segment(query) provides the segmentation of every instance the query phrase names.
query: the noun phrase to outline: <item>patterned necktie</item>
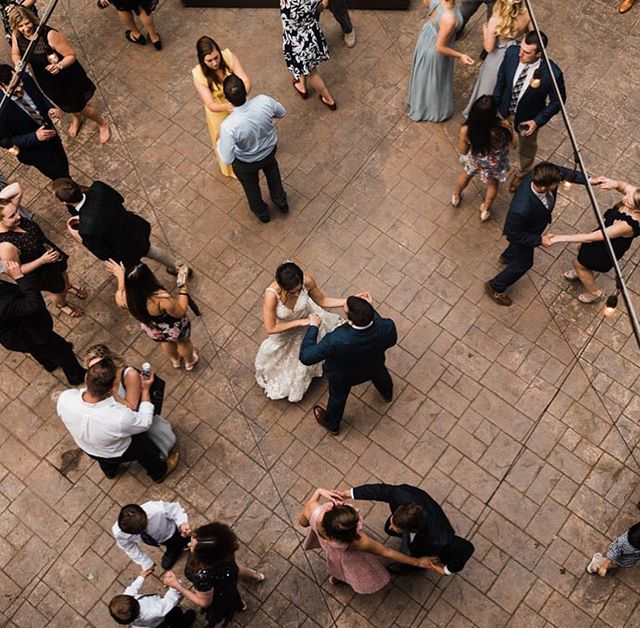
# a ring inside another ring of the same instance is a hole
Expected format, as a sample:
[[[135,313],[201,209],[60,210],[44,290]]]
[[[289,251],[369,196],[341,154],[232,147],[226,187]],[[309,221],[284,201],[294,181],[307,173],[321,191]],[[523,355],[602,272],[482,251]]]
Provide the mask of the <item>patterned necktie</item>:
[[[22,98],[18,98],[18,102],[29,115],[41,126],[46,122],[35,106],[35,105],[30,102],[23,96]]]
[[[147,532],[144,531],[140,533],[140,536],[142,540],[145,544],[157,547],[159,547],[159,543],[158,542],[154,537],[147,533]]]
[[[515,113],[518,104],[518,100],[524,84],[527,74],[529,66],[525,64],[513,87],[509,110],[510,115],[511,114]]]

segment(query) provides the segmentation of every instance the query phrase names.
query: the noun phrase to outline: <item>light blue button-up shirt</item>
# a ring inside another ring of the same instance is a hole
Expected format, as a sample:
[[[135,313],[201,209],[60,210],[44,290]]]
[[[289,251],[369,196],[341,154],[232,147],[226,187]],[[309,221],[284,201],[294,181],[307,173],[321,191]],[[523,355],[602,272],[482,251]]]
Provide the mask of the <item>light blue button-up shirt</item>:
[[[273,122],[274,118],[283,118],[286,114],[286,109],[277,101],[267,95],[258,95],[245,102],[242,106],[234,108],[230,115],[222,122],[220,129],[220,135],[217,145],[218,155],[225,164],[231,164],[236,158],[242,161],[251,163],[263,159],[273,150],[277,143],[277,134]]]

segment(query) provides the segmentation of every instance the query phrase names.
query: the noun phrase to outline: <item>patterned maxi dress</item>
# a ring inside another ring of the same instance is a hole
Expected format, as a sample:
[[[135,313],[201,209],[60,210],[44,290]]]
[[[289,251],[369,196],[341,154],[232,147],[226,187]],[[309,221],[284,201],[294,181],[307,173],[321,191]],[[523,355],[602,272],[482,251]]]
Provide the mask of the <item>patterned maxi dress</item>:
[[[287,398],[291,402],[297,402],[302,399],[313,378],[322,376],[322,363],[307,367],[299,361],[299,352],[307,327],[300,327],[274,334],[270,334],[260,347],[255,360],[256,380],[271,400]],[[286,322],[308,318],[309,314],[318,314],[322,320],[318,335],[318,342],[327,333],[333,330],[341,324],[342,320],[338,315],[326,311],[316,304],[309,295],[307,289],[303,288],[292,311],[278,299],[276,311],[277,322]],[[277,294],[273,288],[266,288],[269,290]]]
[[[322,62],[329,58],[329,54],[326,39],[320,27],[317,12],[318,0],[280,0],[281,17],[283,29],[283,48],[285,60],[289,71],[297,82],[302,75],[307,76]]]

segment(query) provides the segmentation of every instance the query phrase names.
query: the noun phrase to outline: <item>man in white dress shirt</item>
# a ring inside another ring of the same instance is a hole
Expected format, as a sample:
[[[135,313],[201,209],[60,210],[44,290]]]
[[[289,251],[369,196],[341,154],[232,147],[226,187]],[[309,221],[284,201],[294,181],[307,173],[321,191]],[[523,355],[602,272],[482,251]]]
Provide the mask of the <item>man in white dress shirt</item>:
[[[183,612],[179,605],[182,595],[176,590],[170,587],[163,597],[153,594],[141,595],[140,591],[146,578],[154,570],[151,568],[141,571],[140,575],[125,589],[124,594],[115,596],[109,604],[109,610],[112,617],[119,625],[130,625],[134,628],[188,628],[195,622],[196,614],[193,608]]]
[[[161,560],[161,565],[164,570],[170,569],[187,546],[190,540],[191,530],[187,513],[178,502],[151,501],[141,504],[129,504],[124,506],[119,513],[118,520],[112,527],[112,532],[118,546],[136,563],[144,570],[154,566],[154,561],[145,553],[139,544],[144,543],[150,546],[157,546],[164,545],[166,550]]]
[[[164,460],[156,446],[147,434],[153,420],[154,408],[150,400],[150,388],[154,380],[153,373],[149,379],[141,378],[141,402],[137,412],[118,402],[111,394],[116,376],[116,367],[112,360],[105,358],[92,365],[85,376],[85,388],[65,390],[60,396],[57,403],[57,412],[79,448],[98,462],[107,478],[115,478],[120,463],[135,461],[139,462],[155,482],[162,482],[177,465],[180,455],[176,452],[172,453]]]

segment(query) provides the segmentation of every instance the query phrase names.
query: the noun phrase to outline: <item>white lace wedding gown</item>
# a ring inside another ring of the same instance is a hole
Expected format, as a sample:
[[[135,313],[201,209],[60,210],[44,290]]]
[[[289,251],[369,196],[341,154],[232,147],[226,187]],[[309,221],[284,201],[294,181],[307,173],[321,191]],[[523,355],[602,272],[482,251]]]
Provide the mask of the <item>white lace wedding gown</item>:
[[[261,345],[255,360],[256,380],[271,400],[287,398],[291,402],[297,402],[302,399],[313,378],[322,376],[322,363],[308,367],[299,362],[299,353],[303,338],[309,327],[301,327],[270,335]],[[278,299],[276,311],[277,322],[287,322],[306,318],[311,314],[318,314],[322,320],[318,335],[318,341],[327,333],[339,326],[343,321],[340,316],[326,311],[316,304],[309,295],[307,289],[303,288],[292,311]],[[273,288],[266,288],[272,291],[277,294]]]

